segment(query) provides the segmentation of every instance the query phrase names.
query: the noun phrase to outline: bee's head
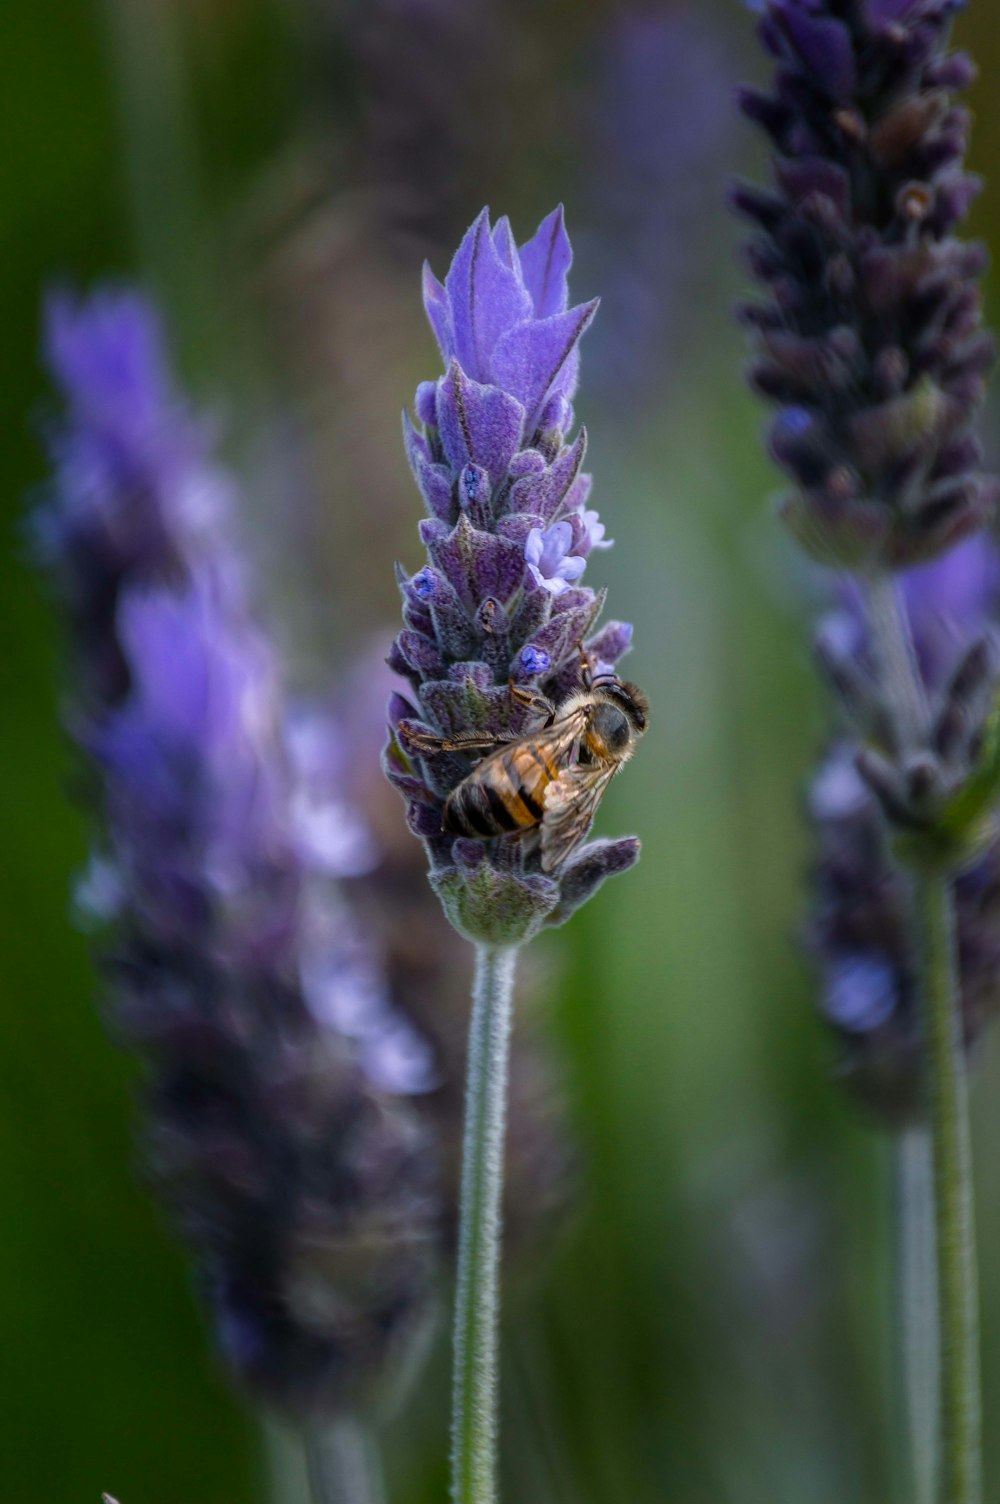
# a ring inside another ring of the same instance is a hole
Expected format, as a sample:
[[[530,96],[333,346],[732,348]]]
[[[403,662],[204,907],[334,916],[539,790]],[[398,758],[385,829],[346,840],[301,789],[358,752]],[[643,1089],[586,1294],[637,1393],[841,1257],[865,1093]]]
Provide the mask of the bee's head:
[[[633,683],[609,676],[595,685],[601,695],[607,698],[623,712],[634,735],[642,735],[646,729],[649,705],[648,697]]]

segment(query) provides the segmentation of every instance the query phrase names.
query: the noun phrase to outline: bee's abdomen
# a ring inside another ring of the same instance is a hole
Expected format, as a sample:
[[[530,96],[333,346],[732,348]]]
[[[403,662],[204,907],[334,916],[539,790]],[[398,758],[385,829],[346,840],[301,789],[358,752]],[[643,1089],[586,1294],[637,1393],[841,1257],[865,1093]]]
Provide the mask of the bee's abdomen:
[[[490,839],[533,827],[541,821],[544,811],[544,791],[555,775],[555,770],[529,747],[516,744],[499,756],[487,759],[453,790],[446,801],[443,817],[444,829],[450,833],[477,839]]]

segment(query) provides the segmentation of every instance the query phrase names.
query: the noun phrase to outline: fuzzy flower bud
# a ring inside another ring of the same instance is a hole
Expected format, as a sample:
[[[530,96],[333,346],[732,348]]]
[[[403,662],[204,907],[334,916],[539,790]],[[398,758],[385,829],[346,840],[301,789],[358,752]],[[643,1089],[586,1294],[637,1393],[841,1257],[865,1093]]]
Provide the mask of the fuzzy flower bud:
[[[219,1346],[233,1371],[258,1395],[300,1417],[358,1403],[424,1324],[442,1216],[433,1143],[404,1095],[424,1086],[413,1074],[387,1082],[384,1064],[403,1025],[334,885],[374,861],[371,836],[317,776],[288,717],[273,651],[255,623],[225,520],[232,487],[209,459],[206,434],[174,391],[155,317],[138,297],[106,293],[83,305],[60,299],[49,308],[46,349],[69,412],[51,436],[56,481],[36,521],[36,535],[65,607],[74,659],[71,729],[88,762],[106,836],[84,894],[112,927],[106,962],[115,1029],[144,1059],[145,1141],[151,1175],[192,1252]]]
[[[586,434],[569,441],[581,337],[593,318],[597,302],[569,307],[567,278],[572,256],[560,209],[555,210],[526,244],[517,246],[505,218],[492,229],[485,209],[465,236],[443,285],[425,268],[423,301],[447,370],[437,382],[419,387],[415,406],[423,431],[403,420],[408,457],[429,514],[419,529],[430,562],[411,577],[400,571],[404,623],[389,662],[411,685],[412,697],[393,696],[385,771],[407,800],[411,828],[423,839],[431,863],[431,880],[453,924],[471,939],[508,945],[526,939],[547,921],[560,923],[606,876],[636,860],[636,840],[581,847],[554,873],[543,873],[538,856],[507,836],[482,842],[448,836],[441,825],[445,799],[473,766],[464,754],[421,755],[421,742],[476,733],[485,739],[522,734],[532,723],[530,709],[511,692],[511,681],[558,704],[579,684],[581,640],[591,657],[614,661],[628,644],[629,630],[611,623],[591,638],[604,598],[581,583],[589,551],[603,543],[603,527],[587,505],[591,480],[581,472]]]
[[[771,452],[796,483],[783,505],[784,519],[803,545],[821,561],[851,566],[905,567],[934,557],[990,519],[997,487],[979,473],[980,449],[971,429],[994,357],[993,340],[981,331],[978,278],[986,262],[984,249],[954,236],[979,185],[963,171],[970,116],[952,98],[973,76],[968,58],[946,50],[949,26],[960,0],[764,0],[759,35],[777,65],[773,92],[743,91],[742,110],[764,129],[773,147],[773,184],[767,191],[744,184],[733,190],[734,207],[755,226],[745,251],[748,267],[770,296],[741,310],[756,347],[750,382],[779,408],[771,429]]]

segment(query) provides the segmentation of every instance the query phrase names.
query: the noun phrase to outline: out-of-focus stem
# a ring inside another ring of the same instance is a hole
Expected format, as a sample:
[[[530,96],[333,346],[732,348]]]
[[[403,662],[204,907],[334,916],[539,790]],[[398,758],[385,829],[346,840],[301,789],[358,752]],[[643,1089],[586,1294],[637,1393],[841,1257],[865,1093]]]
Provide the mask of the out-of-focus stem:
[[[953,903],[948,882],[938,875],[920,875],[916,881],[916,904],[933,1153],[939,1327],[941,1338],[940,1383],[940,1418],[941,1434],[940,1497],[943,1504],[979,1504],[981,1497],[981,1411],[979,1361],[978,1300],[967,1076],[956,987],[957,965]]]
[[[305,1447],[312,1504],[384,1504],[385,1495],[376,1448],[366,1426],[354,1417],[343,1416],[324,1424],[315,1424],[306,1431]]]
[[[967,1077],[965,1069],[952,885],[946,873],[920,872],[912,880],[913,941],[921,1006],[924,1066],[932,1152],[937,1303],[940,1346],[939,1386],[940,1454],[937,1491],[940,1504],[979,1504],[981,1497],[981,1410],[979,1368],[978,1304]],[[894,578],[880,575],[869,581],[869,615],[874,653],[884,695],[901,752],[918,749],[927,734],[927,710],[904,609]]]
[[[939,1355],[937,1317],[933,1174],[930,1134],[922,1122],[899,1131],[893,1146],[896,1170],[896,1265],[902,1401],[904,1406],[910,1477],[915,1504],[933,1504],[938,1443],[937,1391],[939,1380]]]
[[[460,1211],[459,1251],[454,1338],[454,1366],[452,1432],[452,1487],[455,1504],[495,1504],[497,1493],[497,1403],[503,1172],[508,1069],[516,948],[481,946],[477,947],[468,1059]]]

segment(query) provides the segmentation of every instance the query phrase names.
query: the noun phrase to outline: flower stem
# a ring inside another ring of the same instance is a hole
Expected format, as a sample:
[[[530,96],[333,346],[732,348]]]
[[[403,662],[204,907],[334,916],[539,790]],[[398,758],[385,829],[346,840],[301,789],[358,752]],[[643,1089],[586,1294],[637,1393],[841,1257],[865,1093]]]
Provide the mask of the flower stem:
[[[305,1447],[312,1504],[384,1504],[385,1496],[377,1453],[367,1429],[356,1417],[342,1416],[326,1424],[317,1424],[306,1430]]]
[[[920,875],[915,884],[933,1153],[938,1302],[941,1343],[940,1414],[941,1420],[941,1504],[979,1504],[981,1497],[981,1437],[977,1281],[967,1079],[956,984],[957,964],[953,905],[948,880],[938,875]]]
[[[938,1448],[936,1399],[939,1381],[939,1345],[937,1321],[933,1174],[930,1134],[924,1122],[900,1130],[893,1145],[896,1170],[896,1258],[901,1397],[909,1462],[909,1485],[915,1504],[934,1504]]]
[[[940,1455],[938,1496],[941,1504],[981,1504],[981,1460],[978,1307],[968,1096],[963,1047],[953,893],[947,874],[923,871],[912,878],[913,933],[924,1042],[924,1065],[932,1151],[938,1326],[941,1349],[939,1375]],[[879,575],[869,581],[869,620],[878,673],[901,753],[918,749],[927,740],[928,714],[905,611],[893,577]]]
[[[468,1060],[460,1208],[459,1248],[454,1339],[454,1367],[452,1432],[452,1491],[455,1504],[496,1504],[496,1483],[499,1284],[507,1083],[516,947],[477,946]]]

